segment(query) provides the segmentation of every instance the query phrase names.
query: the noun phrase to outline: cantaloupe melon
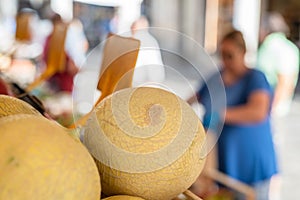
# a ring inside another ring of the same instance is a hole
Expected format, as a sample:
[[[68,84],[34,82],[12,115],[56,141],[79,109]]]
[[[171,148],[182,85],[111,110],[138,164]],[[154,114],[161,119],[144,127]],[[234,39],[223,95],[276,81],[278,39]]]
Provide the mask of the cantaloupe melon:
[[[204,158],[200,158],[201,149],[205,138],[205,133],[202,124],[190,106],[175,95],[162,89],[146,87],[142,87],[136,89],[132,88],[121,90],[106,98],[97,106],[87,123],[84,136],[84,143],[97,161],[97,165],[100,173],[102,189],[103,193],[109,196],[112,195],[123,194],[141,197],[148,200],[170,200],[188,188],[196,179],[199,175],[204,164]]]
[[[43,117],[36,109],[26,102],[14,97],[5,95],[0,95],[0,118],[12,115],[21,114],[30,114],[39,116]],[[68,129],[64,128],[71,136],[78,140],[79,140],[79,134],[78,130],[74,129]],[[57,125],[59,125],[58,122]]]
[[[5,95],[0,95],[0,118],[3,117],[15,114],[29,114],[40,115],[40,113],[34,108],[29,104],[25,102],[14,97],[9,96]]]
[[[45,118],[39,116],[19,114],[0,118],[0,200],[31,200],[35,199],[60,200],[96,200],[100,199],[100,191],[101,191],[99,174],[95,163],[92,157],[84,146],[78,141],[73,138],[54,122],[50,121]]]
[[[103,199],[104,200],[145,200],[139,197],[130,196],[126,195],[116,195],[118,196],[113,196]]]

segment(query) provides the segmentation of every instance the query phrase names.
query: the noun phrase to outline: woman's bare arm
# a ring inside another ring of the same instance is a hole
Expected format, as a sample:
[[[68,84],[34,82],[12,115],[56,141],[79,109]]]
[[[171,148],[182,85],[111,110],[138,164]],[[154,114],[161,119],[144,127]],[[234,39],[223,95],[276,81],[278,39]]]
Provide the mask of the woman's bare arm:
[[[240,124],[257,123],[263,121],[267,116],[269,112],[270,100],[269,94],[265,91],[262,90],[252,93],[248,99],[247,103],[243,105],[232,107],[227,108],[225,116],[225,123],[232,124]]]

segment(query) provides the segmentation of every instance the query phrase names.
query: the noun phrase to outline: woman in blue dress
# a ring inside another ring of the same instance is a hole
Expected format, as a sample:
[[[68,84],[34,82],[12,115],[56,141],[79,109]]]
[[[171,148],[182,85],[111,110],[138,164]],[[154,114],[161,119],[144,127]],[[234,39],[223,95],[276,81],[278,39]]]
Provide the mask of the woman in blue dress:
[[[191,97],[188,101],[190,104],[197,100],[204,105],[206,110],[203,122],[204,126],[214,129],[219,124],[215,121],[219,119],[224,119],[224,125],[217,143],[218,155],[218,166],[220,171],[236,179],[252,186],[255,190],[257,200],[268,200],[268,196],[270,181],[271,177],[277,172],[276,160],[272,137],[270,122],[270,112],[272,100],[272,91],[263,73],[254,69],[251,69],[246,66],[244,60],[246,48],[242,33],[234,30],[225,36],[220,43],[220,52],[223,65],[221,71],[211,76],[204,86],[198,91],[197,96]],[[226,108],[216,110],[212,110],[210,93],[208,85],[212,85],[212,83],[216,83],[213,88],[215,94],[219,93],[216,90],[225,88],[226,100]],[[221,80],[225,87],[216,87]],[[244,199],[245,197],[237,195],[236,199]],[[213,124],[206,122],[211,122],[212,120]]]

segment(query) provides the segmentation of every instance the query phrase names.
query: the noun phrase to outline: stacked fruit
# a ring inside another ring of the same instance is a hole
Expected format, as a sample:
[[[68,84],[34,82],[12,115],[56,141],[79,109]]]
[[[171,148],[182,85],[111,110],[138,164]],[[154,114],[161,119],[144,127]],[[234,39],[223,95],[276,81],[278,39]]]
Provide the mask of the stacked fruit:
[[[205,159],[200,156],[205,137],[204,130],[198,118],[189,105],[172,93],[156,88],[129,88],[117,92],[106,98],[96,107],[84,129],[84,135],[83,144],[57,123],[46,119],[31,107],[18,100],[8,97],[1,96],[0,101],[0,131],[0,199],[55,199],[87,200],[100,199],[100,193],[107,197],[106,200],[137,200],[141,199],[154,200],[170,200],[189,188],[199,175],[204,164]]]
[[[0,199],[15,200],[49,199],[58,200],[68,199],[77,200],[95,200],[99,199],[101,190],[100,183],[100,178],[95,163],[86,148],[63,128],[55,122],[45,118],[27,103],[12,97],[2,95],[0,98]]]

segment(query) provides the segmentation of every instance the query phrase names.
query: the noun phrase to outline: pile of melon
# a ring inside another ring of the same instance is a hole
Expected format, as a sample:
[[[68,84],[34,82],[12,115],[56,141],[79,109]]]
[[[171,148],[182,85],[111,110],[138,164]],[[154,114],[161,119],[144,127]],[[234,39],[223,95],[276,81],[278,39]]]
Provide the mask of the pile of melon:
[[[30,200],[34,199],[57,200],[64,200],[68,199],[77,200],[99,200],[101,188],[99,174],[93,159],[85,147],[71,135],[56,123],[45,118],[36,111],[28,104],[15,98],[6,96],[0,96],[0,175],[0,199],[13,200]]]
[[[102,195],[107,200],[171,200],[189,188],[199,175],[203,167],[205,160],[200,157],[205,137],[205,133],[201,123],[191,107],[185,102],[174,94],[158,88],[127,88],[116,92],[102,100],[94,110],[84,129],[83,143],[73,137],[67,130],[56,123],[45,118],[28,105],[12,97],[0,96],[0,199],[54,199],[87,200],[100,199]]]

